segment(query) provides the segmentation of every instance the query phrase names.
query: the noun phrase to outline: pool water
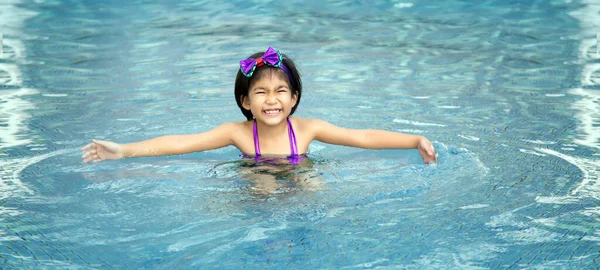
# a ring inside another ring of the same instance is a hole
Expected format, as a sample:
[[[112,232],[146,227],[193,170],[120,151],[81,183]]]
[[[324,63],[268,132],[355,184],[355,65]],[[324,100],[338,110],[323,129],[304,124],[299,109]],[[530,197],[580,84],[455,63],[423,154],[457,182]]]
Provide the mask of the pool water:
[[[599,71],[596,32],[600,23],[600,5],[591,1],[378,1],[368,4],[357,1],[124,1],[11,1],[0,3],[0,28],[3,38],[0,65],[0,268],[120,269],[139,268],[257,269],[272,268],[312,269],[369,268],[413,269],[514,268],[597,269],[600,264],[600,188]],[[126,143],[164,135],[203,132],[225,122],[245,120],[233,99],[233,83],[239,59],[272,46],[293,57],[302,71],[305,88],[296,116],[322,119],[343,127],[384,129],[428,136],[439,151],[439,165],[425,166],[416,150],[364,150],[314,142],[310,147],[310,164],[302,170],[310,173],[318,188],[307,188],[287,178],[304,172],[272,173],[279,187],[266,194],[257,195],[255,183],[242,172],[250,167],[234,147],[177,156],[129,159],[82,165],[79,149],[94,138]]]

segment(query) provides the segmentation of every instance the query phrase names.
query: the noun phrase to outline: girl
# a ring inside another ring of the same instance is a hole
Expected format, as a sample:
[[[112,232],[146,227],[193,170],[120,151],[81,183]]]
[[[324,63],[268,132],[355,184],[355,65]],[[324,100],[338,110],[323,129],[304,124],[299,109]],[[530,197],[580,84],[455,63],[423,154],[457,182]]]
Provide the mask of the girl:
[[[263,156],[286,156],[292,165],[300,163],[307,152],[309,144],[314,140],[326,143],[373,149],[402,149],[417,148],[425,163],[437,162],[437,155],[431,142],[423,136],[410,135],[382,130],[363,130],[342,128],[320,120],[291,117],[300,102],[302,91],[301,79],[294,62],[289,58],[270,47],[264,53],[260,52],[252,55],[247,59],[240,61],[240,66],[235,83],[235,97],[239,108],[246,117],[248,121],[226,123],[211,130],[203,133],[183,135],[170,135],[128,144],[119,144],[108,141],[94,140],[82,148],[84,162],[136,157],[170,155],[209,150],[233,145],[247,156],[253,156],[258,160]]]

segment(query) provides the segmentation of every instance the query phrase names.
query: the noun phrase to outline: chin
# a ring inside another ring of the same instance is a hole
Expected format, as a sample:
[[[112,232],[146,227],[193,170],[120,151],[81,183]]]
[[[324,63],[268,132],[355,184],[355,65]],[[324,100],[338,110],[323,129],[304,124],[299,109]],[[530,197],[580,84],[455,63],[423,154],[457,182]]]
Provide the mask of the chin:
[[[278,115],[280,116],[262,116],[259,118],[257,120],[265,124],[274,126],[275,125],[282,124],[280,123],[285,122],[288,116],[282,115]]]
[[[271,125],[277,125],[282,123],[285,122],[286,118],[284,117],[280,117],[276,118],[266,118],[268,119],[262,118],[261,120],[264,124]]]

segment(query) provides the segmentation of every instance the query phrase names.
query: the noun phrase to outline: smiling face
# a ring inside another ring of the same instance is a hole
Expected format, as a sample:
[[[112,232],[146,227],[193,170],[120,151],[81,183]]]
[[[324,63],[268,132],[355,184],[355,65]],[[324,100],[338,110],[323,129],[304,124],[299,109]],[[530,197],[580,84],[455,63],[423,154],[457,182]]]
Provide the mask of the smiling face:
[[[297,97],[290,87],[286,74],[281,69],[269,69],[261,73],[259,78],[255,79],[250,86],[248,92],[248,96],[241,97],[242,104],[243,108],[252,112],[256,120],[268,125],[277,125],[284,121],[290,115],[292,108],[296,105]]]

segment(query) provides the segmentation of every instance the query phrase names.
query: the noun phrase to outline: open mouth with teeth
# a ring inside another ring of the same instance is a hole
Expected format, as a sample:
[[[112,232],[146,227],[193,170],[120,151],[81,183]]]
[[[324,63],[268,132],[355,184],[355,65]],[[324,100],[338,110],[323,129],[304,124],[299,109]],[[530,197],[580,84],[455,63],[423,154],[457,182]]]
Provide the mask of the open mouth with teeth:
[[[269,116],[272,116],[277,115],[282,112],[282,109],[270,109],[266,110],[263,110],[263,113]]]

